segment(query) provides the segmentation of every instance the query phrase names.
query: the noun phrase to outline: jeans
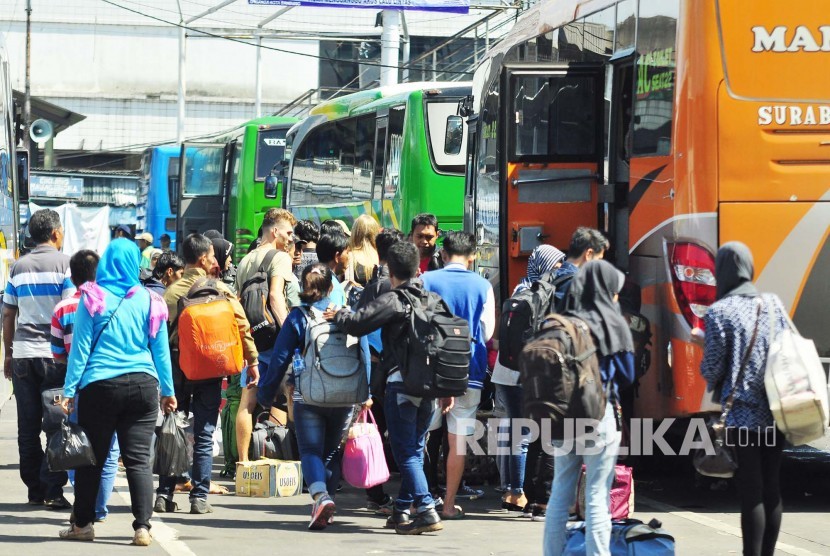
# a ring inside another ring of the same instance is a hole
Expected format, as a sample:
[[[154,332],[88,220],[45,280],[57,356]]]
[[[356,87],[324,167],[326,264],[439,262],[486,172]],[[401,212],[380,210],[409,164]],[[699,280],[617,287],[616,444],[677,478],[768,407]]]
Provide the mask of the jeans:
[[[620,441],[620,434],[616,429],[616,423],[613,409],[610,403],[606,407],[605,416],[598,426],[596,432],[603,447],[598,449],[595,445],[591,455],[579,455],[576,449],[581,447],[577,441],[576,448],[571,440],[566,447],[564,441],[554,441],[553,445],[557,448],[555,455],[555,474],[546,513],[545,530],[543,544],[545,556],[561,556],[566,543],[566,525],[568,518],[568,510],[575,503],[577,482],[581,473],[582,464],[586,464],[586,554],[601,556],[610,556],[611,529],[610,493]]]
[[[28,500],[58,499],[63,495],[63,487],[67,481],[67,472],[49,472],[40,436],[42,428],[43,410],[41,395],[43,391],[54,388],[59,388],[64,384],[66,366],[58,365],[52,358],[26,358],[13,360],[13,388],[17,404],[18,446],[20,462],[20,477],[28,488]]]
[[[206,499],[209,493],[213,460],[213,438],[217,423],[221,401],[221,379],[188,383],[187,388],[190,398],[185,400],[193,414],[194,422],[193,426],[194,434],[193,460],[191,472],[192,489],[190,493],[190,499]],[[177,477],[160,477],[156,494],[170,499],[173,495],[177,481]]]
[[[384,405],[390,442],[393,455],[401,474],[401,484],[398,497],[395,502],[395,511],[409,513],[410,506],[414,503],[418,513],[434,508],[434,501],[430,493],[423,467],[425,438],[435,410],[434,401],[422,398],[417,406],[414,400],[404,394],[403,384],[399,382],[387,383]]]
[[[510,444],[510,455],[506,457],[507,468],[506,483],[511,486],[511,492],[515,495],[520,495],[524,493],[525,472],[530,433],[530,428],[522,427],[521,434],[513,437],[512,420],[522,418],[522,387],[496,384],[496,403],[505,408],[507,418],[511,421],[509,438]]]
[[[82,528],[94,520],[96,500],[100,489],[102,471],[113,440],[113,435],[117,433],[128,480],[133,518],[133,528],[150,528],[150,520],[153,510],[152,476],[150,462],[151,444],[159,407],[159,387],[157,379],[146,373],[136,372],[126,374],[110,379],[93,382],[79,392],[78,423],[88,434],[98,465],[78,468],[75,473],[75,497],[74,510],[77,526]]]
[[[334,494],[340,481],[341,471],[341,455],[340,444],[350,425],[353,407],[322,407],[306,404],[300,401],[295,401],[294,406],[295,431],[299,449],[303,477],[309,489],[309,493],[313,498],[319,494]]]
[[[103,467],[99,489],[95,505],[95,520],[104,520],[108,515],[108,511],[107,504],[113,490],[118,467],[118,460],[120,457],[120,452],[117,440],[117,434],[114,434],[110,446],[109,452]],[[68,473],[70,483],[74,486],[75,482],[75,471],[71,469]],[[73,412],[69,417],[70,422],[78,423],[77,412]]]

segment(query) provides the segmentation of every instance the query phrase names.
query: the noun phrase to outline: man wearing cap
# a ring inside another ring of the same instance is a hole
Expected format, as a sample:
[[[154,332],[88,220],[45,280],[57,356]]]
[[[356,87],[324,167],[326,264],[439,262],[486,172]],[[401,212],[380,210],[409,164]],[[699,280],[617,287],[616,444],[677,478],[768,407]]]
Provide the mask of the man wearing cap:
[[[147,232],[143,232],[136,235],[135,240],[141,252],[141,256],[140,269],[151,269],[151,260],[154,249],[152,245],[153,241],[153,236]]]
[[[122,224],[122,225],[117,226],[114,232],[114,238],[112,239],[125,238],[132,240],[133,238],[133,234],[131,228],[127,225]]]

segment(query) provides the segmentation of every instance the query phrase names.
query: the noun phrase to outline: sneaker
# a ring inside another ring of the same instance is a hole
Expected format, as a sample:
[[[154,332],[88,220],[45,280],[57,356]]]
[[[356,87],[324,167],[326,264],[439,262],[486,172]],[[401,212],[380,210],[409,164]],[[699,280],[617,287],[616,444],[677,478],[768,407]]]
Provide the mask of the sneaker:
[[[380,503],[372,501],[367,501],[367,509],[374,512],[375,515],[388,516],[392,515],[394,506],[394,500],[388,495],[386,495],[384,501]]]
[[[396,526],[395,530],[397,534],[406,535],[419,535],[423,533],[439,531],[443,529],[443,525],[439,516],[435,509],[429,509],[418,514],[410,521]]]
[[[148,546],[152,543],[152,538],[148,529],[141,527],[137,529],[136,528],[133,539],[132,544],[138,546]]]
[[[475,500],[484,496],[484,490],[475,489],[470,487],[465,484],[462,484],[457,493],[456,498]]]
[[[336,508],[334,502],[328,494],[322,494],[317,499],[312,506],[311,519],[308,526],[308,530],[321,530],[325,528],[334,514]]]
[[[29,498],[27,502],[28,505],[35,506],[39,506],[43,505],[45,501],[44,500],[43,498]]]
[[[532,512],[532,518],[531,516],[532,521],[540,522],[544,522],[546,517],[546,507],[542,507],[537,505],[535,505]]]
[[[208,503],[206,498],[196,498],[191,500],[191,505],[190,514],[204,514],[213,513],[213,507]]]
[[[92,524],[88,524],[87,526],[81,528],[77,527],[73,524],[67,529],[59,531],[59,538],[63,540],[90,541],[94,541],[94,530]]]
[[[154,505],[154,513],[172,513],[178,510],[178,506],[172,499],[168,499],[167,497],[159,495],[156,498]]]
[[[439,497],[434,497],[434,503],[436,511],[439,512],[443,511],[444,503],[444,501],[442,497],[438,496]]]
[[[72,504],[63,496],[59,496],[61,497],[46,500],[42,503],[47,507],[54,510],[59,510],[68,509],[72,508]]]
[[[388,518],[386,522],[385,528],[390,529],[396,529],[400,525],[406,524],[410,522],[410,512],[398,512],[393,509],[393,513]]]
[[[529,503],[524,506],[524,507],[522,511],[522,517],[527,518],[532,518],[533,514],[535,510],[536,506],[534,503]]]

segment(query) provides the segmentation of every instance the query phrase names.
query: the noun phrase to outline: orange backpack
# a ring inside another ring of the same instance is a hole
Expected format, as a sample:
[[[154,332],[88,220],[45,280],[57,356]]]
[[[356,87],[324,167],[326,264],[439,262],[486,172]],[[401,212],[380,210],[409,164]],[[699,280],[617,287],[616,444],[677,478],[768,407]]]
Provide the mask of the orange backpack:
[[[179,365],[184,375],[190,380],[202,380],[219,378],[240,373],[243,366],[242,344],[233,308],[225,294],[219,291],[215,280],[202,279],[193,284],[187,295],[179,300],[178,326],[179,348]]]

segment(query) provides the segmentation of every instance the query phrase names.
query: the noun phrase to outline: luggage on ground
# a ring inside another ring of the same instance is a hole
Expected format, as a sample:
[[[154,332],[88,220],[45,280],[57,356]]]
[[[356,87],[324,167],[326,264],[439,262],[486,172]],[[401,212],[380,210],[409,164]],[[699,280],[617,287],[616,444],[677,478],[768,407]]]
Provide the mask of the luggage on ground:
[[[590,419],[600,421],[604,416],[607,397],[601,378],[595,344],[588,327],[582,320],[557,314],[547,315],[539,331],[526,345],[519,360],[520,379],[522,384],[524,415],[539,422],[543,419],[550,419],[552,438],[558,441],[565,438],[565,423],[567,419]]]
[[[467,390],[472,349],[470,327],[465,319],[454,316],[439,295],[433,292],[425,292],[425,297],[419,299],[405,290],[394,289],[409,309],[409,324],[404,351],[406,355],[403,361],[399,361],[405,391],[412,396],[432,398],[463,396]]]
[[[383,444],[381,436],[371,410],[364,409],[349,430],[342,457],[342,476],[352,486],[358,488],[369,488],[387,482],[390,476],[383,449]]]
[[[294,451],[292,442],[293,432],[286,426],[267,419],[256,424],[252,433],[249,454],[250,459],[255,461],[263,458],[290,461],[299,459]]]
[[[634,485],[632,468],[624,465],[615,465],[615,474],[610,493],[610,507],[612,519],[617,520],[627,519],[634,510]],[[586,503],[586,466],[583,465],[577,488],[576,513],[580,519],[585,519]]]
[[[303,353],[305,368],[295,381],[304,403],[311,405],[327,407],[340,407],[361,404],[369,398],[368,377],[359,339],[349,335],[332,322],[325,320],[317,309],[304,307],[302,310],[306,317],[307,323]]]
[[[71,470],[96,464],[96,459],[90,442],[84,430],[80,425],[64,420],[60,425],[58,431],[49,438],[47,445],[47,462],[49,470],[53,472]]]
[[[172,412],[165,415],[156,437],[155,448],[155,456],[153,466],[153,473],[163,477],[179,477],[185,474],[190,468],[188,454],[186,431],[189,422],[183,413]]]
[[[268,274],[268,268],[279,251],[274,249],[268,251],[255,273],[242,286],[238,293],[240,301],[251,327],[251,333],[258,350],[264,351],[273,348],[279,330],[276,315],[269,303],[270,281]]]
[[[628,519],[620,521],[613,521],[612,528],[610,552],[612,556],[675,556],[675,540],[666,530],[662,529],[662,525],[658,520],[654,519],[647,524],[635,519]],[[562,556],[587,556],[585,541],[586,528],[584,522],[571,522],[568,527],[568,537]]]
[[[243,366],[243,357],[241,339],[233,307],[226,295],[218,290],[216,280],[210,279],[201,279],[192,286],[187,295],[179,300],[179,313],[175,323],[178,328],[179,344],[179,366],[186,377],[190,380],[204,380],[239,374]]]

